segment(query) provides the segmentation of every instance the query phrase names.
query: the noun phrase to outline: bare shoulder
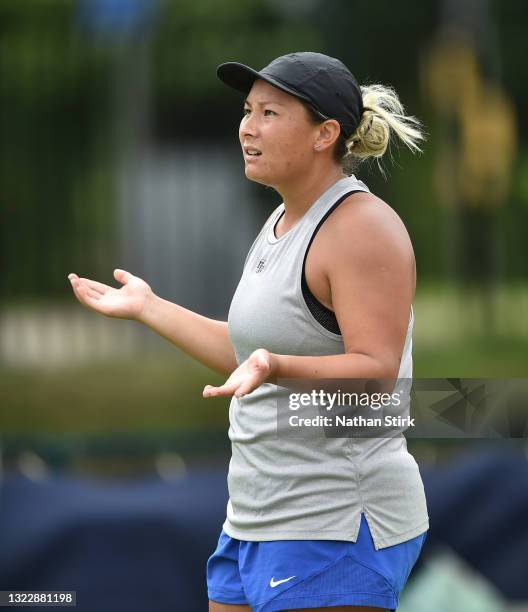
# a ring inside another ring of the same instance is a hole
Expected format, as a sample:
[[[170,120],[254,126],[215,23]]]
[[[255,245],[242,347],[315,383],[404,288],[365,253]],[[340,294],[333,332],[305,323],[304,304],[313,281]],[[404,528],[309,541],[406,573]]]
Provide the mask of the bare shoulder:
[[[356,257],[363,255],[370,257],[374,251],[382,256],[400,256],[414,265],[414,254],[410,237],[403,221],[394,209],[380,198],[369,192],[352,194],[336,208],[321,227],[322,241],[327,246],[333,245],[333,248],[324,249],[331,259],[344,251],[352,254]]]
[[[406,240],[410,240],[406,227],[399,215],[391,206],[370,192],[352,194],[338,206],[336,210],[331,214],[325,223],[328,232],[337,237],[344,233],[348,234],[352,232],[363,236],[366,231],[369,237],[373,234],[379,237]]]
[[[319,233],[321,234],[318,250],[322,269],[327,279],[335,275],[340,268],[343,272],[362,269],[365,274],[376,268],[398,270],[414,287],[416,283],[416,266],[413,247],[407,228],[397,212],[380,198],[370,192],[352,194],[337,207],[323,224]]]

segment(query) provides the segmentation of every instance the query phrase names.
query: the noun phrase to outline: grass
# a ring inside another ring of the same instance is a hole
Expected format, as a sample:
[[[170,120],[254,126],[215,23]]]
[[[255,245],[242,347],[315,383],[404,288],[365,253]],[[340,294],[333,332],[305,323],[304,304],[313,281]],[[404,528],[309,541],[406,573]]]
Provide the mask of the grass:
[[[175,428],[226,427],[229,398],[202,398],[201,392],[205,384],[220,384],[221,378],[183,356],[177,357],[115,362],[100,362],[95,364],[51,370],[36,370],[4,369],[0,375],[0,385],[3,409],[0,414],[0,429],[3,433],[56,432],[82,432],[86,433],[136,431],[164,431]]]
[[[462,342],[454,344],[440,344],[436,346],[427,343],[421,344],[414,341],[413,360],[414,369],[412,374],[416,377],[442,378],[447,377],[472,378],[521,378],[528,377],[528,339],[499,337],[495,338],[483,338],[478,336],[465,338]]]

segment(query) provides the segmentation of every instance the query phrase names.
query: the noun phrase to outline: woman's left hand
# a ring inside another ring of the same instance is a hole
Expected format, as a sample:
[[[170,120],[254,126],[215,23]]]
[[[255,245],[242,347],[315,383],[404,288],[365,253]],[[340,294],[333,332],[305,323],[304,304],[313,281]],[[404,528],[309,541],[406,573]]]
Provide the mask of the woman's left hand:
[[[203,392],[203,398],[219,396],[224,396],[235,395],[235,397],[240,398],[256,389],[270,377],[272,369],[272,356],[267,350],[262,348],[256,350],[237,368],[233,372],[222,386],[216,387],[209,385],[205,386]]]

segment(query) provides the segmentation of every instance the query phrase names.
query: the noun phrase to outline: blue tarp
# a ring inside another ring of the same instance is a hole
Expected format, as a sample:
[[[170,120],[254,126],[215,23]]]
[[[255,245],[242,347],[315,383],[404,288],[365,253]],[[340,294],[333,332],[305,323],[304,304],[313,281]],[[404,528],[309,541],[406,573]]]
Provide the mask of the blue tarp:
[[[526,450],[521,452],[486,441],[477,452],[471,452],[456,458],[442,467],[422,471],[430,515],[430,530],[422,561],[437,543],[446,544],[475,569],[497,587],[504,597],[511,601],[528,602],[528,463]]]
[[[226,470],[216,471],[195,471],[179,482],[169,483],[154,477],[133,483],[80,480],[66,475],[56,475],[43,482],[35,482],[20,475],[7,475],[1,488],[0,507],[0,590],[77,590],[77,612],[178,612],[202,612],[207,609],[205,582],[205,563],[216,544],[225,515],[227,499]]]

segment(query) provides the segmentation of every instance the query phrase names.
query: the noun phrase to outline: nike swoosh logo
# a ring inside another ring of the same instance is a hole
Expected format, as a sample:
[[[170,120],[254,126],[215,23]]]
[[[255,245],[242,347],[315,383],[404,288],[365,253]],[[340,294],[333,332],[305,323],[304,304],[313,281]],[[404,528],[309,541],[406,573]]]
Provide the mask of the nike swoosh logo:
[[[273,588],[283,583],[287,582],[292,579],[296,577],[295,576],[291,576],[291,577],[284,579],[275,581],[273,576],[271,580],[270,581],[269,585],[272,589]]]

